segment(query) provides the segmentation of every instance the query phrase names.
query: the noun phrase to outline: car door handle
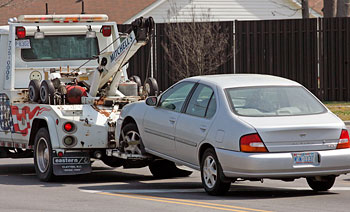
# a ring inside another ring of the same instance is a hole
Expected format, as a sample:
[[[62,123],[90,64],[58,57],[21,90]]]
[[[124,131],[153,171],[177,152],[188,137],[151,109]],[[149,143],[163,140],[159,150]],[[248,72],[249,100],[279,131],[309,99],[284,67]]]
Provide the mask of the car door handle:
[[[169,121],[172,125],[173,124],[176,122],[176,119],[174,118],[170,118]]]
[[[200,130],[203,132],[205,132],[207,129],[207,127],[205,126],[200,126]]]

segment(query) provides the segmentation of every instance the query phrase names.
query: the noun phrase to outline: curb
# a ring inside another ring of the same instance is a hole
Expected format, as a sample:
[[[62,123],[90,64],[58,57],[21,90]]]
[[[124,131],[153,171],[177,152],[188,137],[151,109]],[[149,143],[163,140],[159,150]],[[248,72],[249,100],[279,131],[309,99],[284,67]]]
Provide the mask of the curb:
[[[350,121],[344,121],[345,125],[350,125]]]

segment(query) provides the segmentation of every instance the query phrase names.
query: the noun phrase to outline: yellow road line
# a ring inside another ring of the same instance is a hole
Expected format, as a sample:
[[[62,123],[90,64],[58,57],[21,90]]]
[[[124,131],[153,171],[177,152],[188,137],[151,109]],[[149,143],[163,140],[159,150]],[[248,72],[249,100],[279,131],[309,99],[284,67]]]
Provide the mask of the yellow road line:
[[[119,194],[103,192],[97,193],[100,194],[112,196],[124,197],[128,198],[146,200],[176,204],[191,206],[221,210],[225,211],[244,212],[252,211],[259,212],[272,212],[270,211],[260,210],[256,209],[246,208],[235,206],[219,204],[202,202],[198,201],[183,200],[179,199],[167,198],[151,196],[144,195],[130,194]]]
[[[273,212],[271,211],[261,210],[257,209],[247,208],[243,207],[235,206],[220,204],[212,203],[197,201],[189,200],[177,199],[169,198],[159,197],[155,197],[156,198],[168,200],[177,201],[187,202],[199,204],[211,205],[212,206],[217,206],[231,208],[246,210],[249,210],[257,212]],[[135,195],[142,196],[150,197],[154,197],[154,196],[150,196],[144,195],[135,194]]]

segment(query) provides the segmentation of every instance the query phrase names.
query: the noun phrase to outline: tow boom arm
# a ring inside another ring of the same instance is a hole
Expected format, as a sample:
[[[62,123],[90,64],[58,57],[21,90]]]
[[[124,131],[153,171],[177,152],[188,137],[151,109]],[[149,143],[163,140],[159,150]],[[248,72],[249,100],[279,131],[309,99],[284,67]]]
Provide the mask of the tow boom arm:
[[[110,90],[108,92],[109,96],[115,94],[121,79],[122,72],[121,69],[128,61],[142,46],[146,45],[151,38],[154,28],[154,22],[152,17],[146,18],[141,17],[132,22],[132,30],[129,34],[120,44],[114,52],[108,52],[100,55],[99,60],[99,67],[95,70],[93,74],[89,93],[91,97],[96,97],[99,89],[102,88],[113,76],[113,80],[110,86]]]

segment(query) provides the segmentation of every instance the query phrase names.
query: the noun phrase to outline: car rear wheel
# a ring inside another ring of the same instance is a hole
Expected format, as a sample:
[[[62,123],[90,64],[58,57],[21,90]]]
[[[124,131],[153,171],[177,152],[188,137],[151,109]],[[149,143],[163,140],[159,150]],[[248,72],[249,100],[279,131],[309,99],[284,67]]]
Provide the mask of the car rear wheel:
[[[214,150],[214,149],[210,148],[206,150],[205,151],[201,160],[201,177],[203,186],[206,192],[210,195],[223,195],[229,190],[231,183],[230,181],[226,180],[222,170],[221,166]]]
[[[307,180],[308,185],[315,191],[326,191],[328,190],[334,185],[336,176],[323,176],[321,177],[308,177]]]

